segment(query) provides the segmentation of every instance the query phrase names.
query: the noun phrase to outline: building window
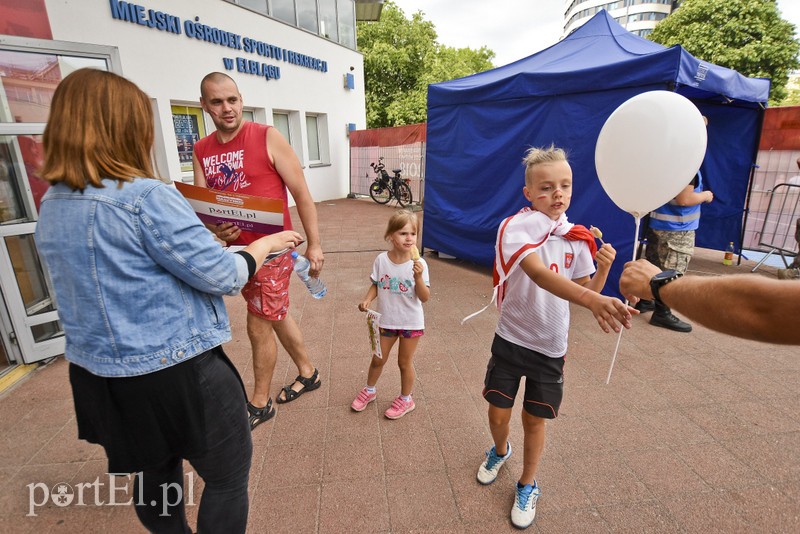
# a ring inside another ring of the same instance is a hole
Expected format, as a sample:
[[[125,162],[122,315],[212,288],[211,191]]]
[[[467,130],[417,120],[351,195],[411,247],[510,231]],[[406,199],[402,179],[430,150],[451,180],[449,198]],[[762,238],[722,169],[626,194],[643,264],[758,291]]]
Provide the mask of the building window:
[[[289,121],[289,115],[286,113],[275,112],[273,115],[273,122],[274,126],[283,136],[289,143],[291,146],[292,142],[292,138],[290,130]]]
[[[316,34],[318,30],[317,7],[316,0],[296,0],[298,26]]]
[[[182,174],[187,173],[193,173],[193,168],[192,157],[194,144],[206,135],[206,131],[202,108],[196,106],[178,105],[172,105],[171,107],[175,136],[180,164]]]
[[[319,35],[331,40],[338,42],[338,27],[336,13],[336,0],[319,0]]]
[[[355,18],[355,6],[353,0],[337,0],[338,11],[339,43],[350,48],[355,49],[356,45]]]
[[[299,160],[304,161],[303,147],[302,145],[301,120],[300,113],[296,111],[277,110],[273,110],[273,125],[282,135],[292,147]]]
[[[229,3],[240,6],[306,30],[355,50],[357,45],[356,38],[355,0],[223,0]]]
[[[328,132],[327,115],[323,114],[306,114],[306,126],[308,157],[308,162],[311,166],[330,163],[330,153],[328,139]]]
[[[296,17],[294,0],[270,0],[271,9],[270,14],[274,17],[290,24],[296,25]]]
[[[308,140],[308,156],[309,162],[317,162],[321,161],[320,152],[319,123],[317,115],[306,115],[306,124]]]
[[[264,14],[267,14],[268,12],[267,0],[238,0],[238,4],[244,7],[246,7]]]

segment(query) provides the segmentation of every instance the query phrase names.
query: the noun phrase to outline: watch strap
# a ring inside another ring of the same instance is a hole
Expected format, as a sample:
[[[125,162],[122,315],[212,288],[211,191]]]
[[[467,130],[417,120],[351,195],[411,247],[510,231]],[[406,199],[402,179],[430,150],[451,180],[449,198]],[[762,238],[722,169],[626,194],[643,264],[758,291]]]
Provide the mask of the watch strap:
[[[673,270],[668,271],[664,271],[652,277],[650,281],[650,286],[654,299],[657,303],[664,304],[660,297],[660,289],[667,284],[683,276],[683,273]]]

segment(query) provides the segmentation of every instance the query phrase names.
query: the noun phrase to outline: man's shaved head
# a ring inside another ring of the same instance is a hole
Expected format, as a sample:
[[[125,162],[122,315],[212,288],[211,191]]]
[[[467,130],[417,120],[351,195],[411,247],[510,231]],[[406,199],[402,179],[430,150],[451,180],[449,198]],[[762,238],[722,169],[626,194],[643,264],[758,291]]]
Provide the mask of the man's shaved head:
[[[238,86],[235,81],[231,77],[226,74],[219,72],[211,72],[205,76],[202,80],[200,85],[201,95],[202,98],[206,98],[206,82],[215,83],[221,83],[227,80],[231,81],[236,86],[238,92]]]

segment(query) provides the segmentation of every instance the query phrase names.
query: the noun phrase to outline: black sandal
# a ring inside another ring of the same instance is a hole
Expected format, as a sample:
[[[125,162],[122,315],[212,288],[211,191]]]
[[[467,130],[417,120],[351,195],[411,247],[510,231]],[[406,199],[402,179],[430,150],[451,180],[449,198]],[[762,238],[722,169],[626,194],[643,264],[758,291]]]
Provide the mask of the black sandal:
[[[287,385],[282,388],[284,395],[283,399],[278,395],[276,398],[276,402],[280,404],[289,402],[297,398],[306,392],[315,390],[321,386],[321,380],[318,380],[318,370],[315,368],[314,372],[311,377],[306,378],[299,375],[296,377],[295,382],[301,383],[303,387],[298,391],[293,390],[291,387],[294,383]]]
[[[258,425],[271,419],[276,414],[276,410],[272,406],[272,400],[271,397],[265,407],[259,408],[253,405],[249,402],[247,402],[247,408],[249,415],[249,422],[251,431],[257,427]]]

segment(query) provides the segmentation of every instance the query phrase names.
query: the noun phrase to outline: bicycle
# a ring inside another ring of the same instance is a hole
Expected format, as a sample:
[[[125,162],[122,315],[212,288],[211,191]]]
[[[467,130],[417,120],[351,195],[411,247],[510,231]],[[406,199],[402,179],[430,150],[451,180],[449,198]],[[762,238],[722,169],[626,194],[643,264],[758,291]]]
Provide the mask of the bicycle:
[[[400,206],[404,207],[411,204],[413,200],[409,180],[401,178],[401,169],[393,169],[394,176],[390,176],[386,170],[383,161],[384,157],[379,157],[379,162],[370,164],[377,176],[370,186],[369,191],[370,197],[377,203],[382,204],[386,204],[394,197]]]

